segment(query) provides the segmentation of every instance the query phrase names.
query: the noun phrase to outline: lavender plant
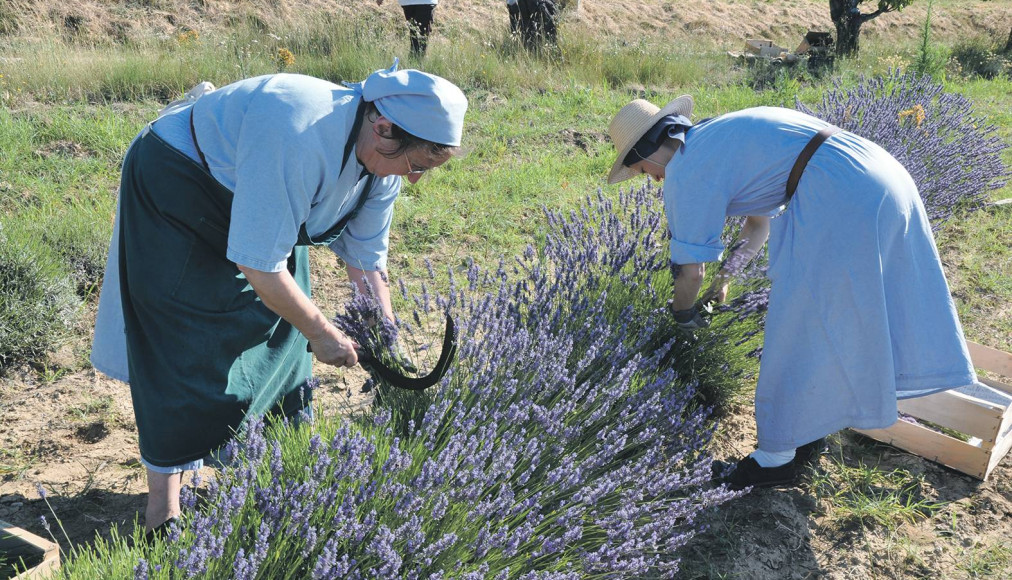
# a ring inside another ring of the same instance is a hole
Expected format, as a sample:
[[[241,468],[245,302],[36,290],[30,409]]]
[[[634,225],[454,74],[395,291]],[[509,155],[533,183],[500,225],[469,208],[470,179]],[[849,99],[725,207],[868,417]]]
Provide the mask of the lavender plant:
[[[89,551],[65,565],[64,577],[75,577],[76,569],[103,576],[126,565],[135,578],[497,578],[674,577],[679,569],[679,549],[697,532],[699,514],[737,495],[711,483],[711,461],[705,449],[715,426],[694,398],[695,384],[680,377],[671,353],[682,338],[674,338],[655,287],[666,275],[662,215],[657,191],[648,188],[622,195],[616,204],[600,195],[569,216],[548,212],[550,231],[543,244],[490,272],[471,266],[462,281],[452,276],[447,294],[406,295],[417,308],[400,326],[400,332],[449,310],[460,326],[458,362],[441,384],[407,406],[394,398],[397,393],[380,384],[381,403],[369,414],[302,425],[248,423],[242,437],[226,451],[238,461],[206,486],[205,501],[198,505],[191,490],[184,493],[186,519],[161,542],[118,558]],[[370,302],[357,298],[337,322],[358,341],[379,346],[390,344],[388,328],[375,332]]]
[[[944,86],[927,76],[895,70],[884,76],[865,79],[852,89],[845,90],[838,85],[812,110],[798,101],[797,108],[877,143],[903,164],[917,185],[934,228],[940,228],[957,208],[978,209],[986,202],[989,192],[1004,187],[1010,172],[1001,159],[1002,152],[1008,146],[999,135],[996,126],[973,114],[973,104],[962,95],[944,92]]]

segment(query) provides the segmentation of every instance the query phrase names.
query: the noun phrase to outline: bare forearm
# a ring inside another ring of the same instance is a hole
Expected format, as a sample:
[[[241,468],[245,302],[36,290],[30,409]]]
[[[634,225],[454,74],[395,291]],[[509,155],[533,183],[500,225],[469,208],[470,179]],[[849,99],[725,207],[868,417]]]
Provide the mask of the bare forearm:
[[[306,295],[297,284],[288,271],[274,272],[263,272],[239,265],[239,270],[244,274],[264,305],[290,323],[309,339],[313,340],[330,332],[333,327],[322,312]]]
[[[720,302],[726,299],[729,285],[735,278],[739,277],[749,263],[753,260],[768,238],[770,226],[769,217],[755,216],[748,216],[739,237],[740,242],[724,261],[714,278],[710,287],[704,294],[704,301],[713,300]]]
[[[742,267],[752,260],[766,242],[768,238],[770,229],[770,218],[759,216],[749,216],[742,228],[741,239],[746,242],[735,251],[735,260],[740,263]]]
[[[349,278],[363,294],[372,295],[377,299],[386,318],[392,322],[394,319],[387,273],[385,270],[377,271],[372,271],[362,270],[349,265],[346,267]]]
[[[239,267],[265,306],[294,326],[309,340],[312,351],[318,360],[326,364],[349,367],[354,366],[358,361],[355,343],[328,320],[319,309],[300,288],[287,270],[279,272],[264,272],[240,266]]]

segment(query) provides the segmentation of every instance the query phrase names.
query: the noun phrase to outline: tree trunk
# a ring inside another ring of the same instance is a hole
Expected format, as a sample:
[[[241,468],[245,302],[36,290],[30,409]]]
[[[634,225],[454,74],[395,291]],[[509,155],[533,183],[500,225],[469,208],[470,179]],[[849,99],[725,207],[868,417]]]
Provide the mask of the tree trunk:
[[[859,48],[859,32],[864,19],[857,6],[857,2],[853,0],[829,0],[830,6],[831,19],[834,23],[837,35],[836,44],[836,52],[841,57],[857,55]]]
[[[1007,40],[1006,44],[1004,48],[1004,52],[1007,54],[1012,53],[1012,29],[1010,29],[1009,36]]]

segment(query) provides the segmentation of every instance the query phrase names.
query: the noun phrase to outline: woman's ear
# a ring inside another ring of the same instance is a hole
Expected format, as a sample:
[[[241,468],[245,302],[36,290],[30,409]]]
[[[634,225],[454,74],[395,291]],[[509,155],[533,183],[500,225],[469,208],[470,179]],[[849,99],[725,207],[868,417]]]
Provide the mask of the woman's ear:
[[[392,123],[390,120],[380,115],[373,123],[373,131],[379,136],[386,139],[393,139]]]

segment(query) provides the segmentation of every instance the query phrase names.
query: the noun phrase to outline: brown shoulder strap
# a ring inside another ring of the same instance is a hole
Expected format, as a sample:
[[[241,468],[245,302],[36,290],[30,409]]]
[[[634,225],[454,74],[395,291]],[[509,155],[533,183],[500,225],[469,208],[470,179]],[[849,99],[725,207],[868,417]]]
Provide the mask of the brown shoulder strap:
[[[805,168],[808,162],[822,143],[831,136],[842,130],[834,126],[830,126],[819,131],[806,145],[796,160],[793,166],[788,179],[786,189],[787,199],[788,203],[793,196]]]

